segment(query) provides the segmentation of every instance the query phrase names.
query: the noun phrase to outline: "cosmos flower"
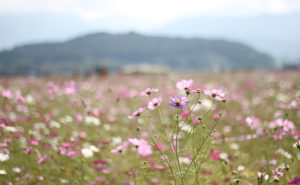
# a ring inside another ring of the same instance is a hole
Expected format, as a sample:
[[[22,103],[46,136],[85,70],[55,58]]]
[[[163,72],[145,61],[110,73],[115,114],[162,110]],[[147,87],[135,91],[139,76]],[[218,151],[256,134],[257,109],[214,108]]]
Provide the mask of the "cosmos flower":
[[[33,149],[34,148],[30,147],[24,150],[25,155],[26,154],[30,153]]]
[[[40,164],[44,163],[47,158],[47,155],[43,155],[45,156],[40,157],[38,161],[38,164]]]
[[[148,104],[148,109],[153,110],[157,107],[160,106],[161,102],[162,102],[162,98],[160,97],[156,98],[153,98]]]
[[[225,93],[220,89],[213,89],[210,91],[205,90],[204,92],[205,94],[214,98],[218,101],[226,102],[229,98],[230,97],[225,97]]]
[[[8,173],[6,171],[1,169],[0,171],[0,175],[6,175]]]
[[[136,117],[141,116],[139,115],[147,109],[145,107],[141,107],[139,110],[135,111],[132,115],[128,116],[129,119],[132,119]]]
[[[140,155],[144,157],[149,155],[152,154],[152,148],[148,143],[148,142],[142,139],[138,140],[140,139],[135,138],[131,138],[127,140],[136,147],[139,154]]]
[[[189,90],[193,84],[194,83],[192,79],[188,80],[182,80],[178,82],[177,81],[176,87],[181,90]]]
[[[140,140],[139,140],[136,138],[129,138],[128,140],[132,145],[139,146],[140,144]]]
[[[155,164],[154,163],[153,168],[158,169],[165,169],[165,166],[163,165]]]
[[[1,162],[5,161],[9,159],[9,155],[8,154],[0,153],[0,162]]]
[[[93,151],[91,149],[87,148],[83,148],[82,150],[81,148],[81,152],[85,158],[89,158],[93,156]]]
[[[74,158],[75,157],[76,151],[75,151],[68,149],[64,148],[60,148],[57,150],[61,153],[59,154],[65,155],[71,158]]]
[[[149,155],[152,154],[152,148],[148,143],[148,142],[142,139],[141,138],[140,143],[138,149],[139,156],[140,155],[144,157]]]
[[[122,145],[117,146],[115,149],[111,150],[111,153],[116,154],[114,153],[119,153],[126,149],[128,146],[128,142],[125,141]]]
[[[189,111],[188,110],[184,110],[180,115],[181,118],[187,117],[189,115]]]
[[[272,174],[279,178],[284,176],[284,175],[283,171],[282,173],[280,169],[276,168],[272,171],[274,173]]]
[[[147,89],[139,94],[142,96],[149,96],[154,92],[158,92],[158,89],[152,88],[153,89],[147,88]]]
[[[298,141],[292,145],[292,147],[300,149],[300,140]]]
[[[221,96],[224,94],[221,89],[212,89],[211,91],[207,90],[205,92],[206,95],[214,97]]]
[[[186,97],[174,96],[173,96],[170,98],[170,102],[169,106],[173,108],[179,109],[183,109],[187,107],[188,105],[189,107],[188,100]]]
[[[248,126],[252,129],[256,129],[260,127],[261,123],[260,119],[256,118],[258,117],[252,116],[251,117],[247,117],[245,120]]]
[[[218,155],[222,152],[219,150],[214,150],[213,149],[212,154],[209,155],[209,157],[214,159],[217,160],[221,159],[220,155]]]
[[[278,119],[276,119],[276,120],[269,123],[269,128],[281,128],[286,132],[290,131],[291,130],[295,129],[295,126],[293,122],[289,120],[285,119],[284,120],[280,118]]]
[[[198,88],[191,91],[193,93],[199,93],[204,92],[206,88]]]
[[[300,177],[295,177],[293,181],[289,181],[288,184],[296,185],[300,185]]]
[[[11,99],[13,98],[13,95],[10,90],[2,90],[2,96],[6,98]]]

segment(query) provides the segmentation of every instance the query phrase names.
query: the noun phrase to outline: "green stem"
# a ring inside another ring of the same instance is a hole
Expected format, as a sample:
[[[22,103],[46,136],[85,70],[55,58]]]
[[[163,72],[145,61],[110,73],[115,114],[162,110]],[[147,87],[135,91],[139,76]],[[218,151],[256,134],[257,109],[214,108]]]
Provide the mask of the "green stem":
[[[183,145],[181,145],[180,149],[182,149],[185,145],[189,138],[194,128],[198,127],[196,126],[194,126],[192,130],[188,133],[188,135],[183,143]],[[215,101],[213,101],[213,103],[210,107],[210,108],[204,115],[202,119],[204,119],[212,109],[213,106]]]
[[[196,184],[196,180],[198,183],[198,176],[201,166],[202,165],[200,165],[199,165],[196,171],[195,179],[194,180],[194,184]],[[205,152],[203,156],[205,156],[198,162],[201,164],[201,163],[206,157],[208,150],[210,147],[211,141],[213,140],[210,140],[210,143]]]
[[[192,160],[184,174],[184,176],[186,175],[189,170],[191,166],[194,162],[197,157],[197,156],[201,150],[204,144],[213,131],[217,125],[219,121],[218,119],[215,124],[214,124],[212,128],[206,136],[202,143],[201,142],[201,146],[197,150],[196,154]]]
[[[161,150],[158,149],[158,150],[160,154],[163,158],[164,160],[167,164],[170,170],[173,180],[175,184],[176,185],[177,185],[177,182],[175,177],[174,174],[172,167],[170,163],[166,157],[161,151]],[[157,146],[157,143],[153,137],[147,129],[146,130],[147,134],[149,135],[151,139],[155,146]],[[146,121],[142,118],[144,121],[144,122]]]
[[[175,152],[178,165],[180,178],[183,185],[184,185],[184,178],[182,174],[181,164],[180,164],[178,152],[178,135],[180,128],[178,124],[179,115],[177,115],[177,118],[176,125],[178,125],[178,129],[176,129],[176,133],[175,144],[172,144],[177,146],[174,146],[174,148]]]

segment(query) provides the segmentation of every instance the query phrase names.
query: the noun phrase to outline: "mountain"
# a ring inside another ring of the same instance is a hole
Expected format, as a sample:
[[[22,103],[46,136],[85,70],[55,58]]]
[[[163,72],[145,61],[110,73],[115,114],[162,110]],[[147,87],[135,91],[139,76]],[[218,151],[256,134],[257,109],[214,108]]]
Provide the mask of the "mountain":
[[[196,16],[189,18],[180,18],[162,25],[153,22],[137,20],[127,17],[105,17],[92,20],[87,20],[72,14],[58,14],[43,12],[35,12],[37,13],[0,14],[0,50],[11,48],[21,44],[34,43],[49,41],[59,41],[72,38],[76,36],[101,30],[106,32],[115,33],[122,33],[134,30],[140,33],[151,35],[163,35],[177,37],[192,38],[197,37],[206,38],[231,40],[244,43],[268,54],[275,58],[277,63],[281,63],[285,61],[293,61],[300,58],[299,49],[300,51],[300,24],[298,24],[300,17],[300,12],[280,14],[271,14],[252,16],[222,16],[217,17],[209,16]]]
[[[164,25],[151,31],[152,33],[156,33],[160,35],[169,35],[187,37],[195,37],[218,38],[233,40],[245,43],[262,51],[270,54],[278,60],[294,60],[300,57],[299,51],[300,47],[300,24],[298,23],[300,19],[300,12],[284,14],[270,14],[254,16],[235,16],[213,17],[197,17],[180,19]]]
[[[45,71],[60,74],[66,73],[70,74],[74,70],[78,70],[82,72],[96,66],[102,66],[112,70],[117,70],[127,64],[136,64],[143,63],[160,64],[169,66],[175,70],[211,70],[215,68],[235,70],[236,69],[269,69],[274,67],[274,63],[271,57],[243,44],[221,40],[212,40],[196,38],[191,39],[151,36],[145,36],[131,32],[124,34],[116,34],[98,33],[90,34],[72,39],[65,42],[47,43],[34,44],[17,47],[11,50],[4,51],[0,52],[0,75],[6,75],[38,73],[40,71]]]

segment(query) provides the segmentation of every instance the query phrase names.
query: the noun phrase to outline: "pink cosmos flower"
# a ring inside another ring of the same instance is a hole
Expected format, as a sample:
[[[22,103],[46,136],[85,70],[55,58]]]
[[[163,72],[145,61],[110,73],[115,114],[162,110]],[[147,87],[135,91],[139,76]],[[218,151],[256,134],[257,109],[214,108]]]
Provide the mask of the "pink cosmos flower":
[[[180,115],[180,117],[182,117],[183,118],[188,116],[189,115],[189,111],[188,110],[184,110]]]
[[[300,185],[300,177],[295,177],[293,181],[288,181],[288,184],[296,185]]]
[[[128,142],[125,141],[123,144],[124,145],[117,146],[115,149],[111,150],[111,153],[115,153],[113,154],[118,153],[119,153],[126,149],[128,146]]]
[[[30,147],[24,150],[25,155],[26,154],[30,153],[31,152],[33,148],[31,147]]]
[[[290,133],[296,141],[297,139],[298,141],[300,134],[300,130],[291,130]]]
[[[138,110],[136,111],[131,115],[127,117],[130,119],[132,119],[136,117],[140,116],[140,114],[146,110],[146,107],[142,107]]]
[[[39,158],[38,164],[43,164],[41,163],[45,162],[46,158],[47,160],[47,155],[42,156],[44,157],[40,157],[40,160]]]
[[[213,117],[213,119],[218,120],[222,119],[220,118],[222,117],[218,114],[214,114]]]
[[[182,109],[186,108],[189,104],[188,103],[188,99],[185,97],[176,96],[172,96],[170,99],[170,103],[169,106],[173,108]]]
[[[182,80],[178,82],[177,81],[176,87],[181,90],[189,90],[193,84],[194,83],[192,79],[188,80]]]
[[[71,148],[73,145],[70,143],[62,143],[61,146],[65,148]]]
[[[23,103],[27,102],[26,101],[26,100],[22,95],[18,94],[17,93],[16,98]]]
[[[224,94],[221,89],[212,89],[211,91],[207,90],[204,92],[206,95],[214,97],[221,96]]]
[[[98,115],[100,116],[104,114],[104,111],[102,110],[98,110]]]
[[[149,155],[152,154],[152,149],[150,145],[149,145],[147,141],[143,140],[141,140],[141,142],[138,148],[138,151],[139,155],[143,156],[144,157]]]
[[[286,119],[284,120],[280,118],[278,119],[277,119],[269,124],[269,128],[275,128],[279,127],[283,129],[286,133],[287,132],[294,129],[295,127],[293,122]]]
[[[98,177],[96,178],[97,182],[99,182],[100,184],[104,184],[105,182],[105,181],[102,177]]]
[[[164,169],[166,167],[163,165],[154,164],[153,167],[153,168],[158,169]]]
[[[76,119],[78,122],[82,122],[83,120],[83,116],[78,113],[75,114]]]
[[[164,150],[164,147],[162,143],[158,142],[157,144],[156,142],[156,149],[160,150]]]
[[[156,98],[153,98],[148,104],[148,109],[153,110],[157,107],[160,106],[161,102],[162,102],[162,98],[160,97]]]
[[[76,151],[75,151],[68,149],[64,148],[60,148],[57,150],[61,153],[59,154],[65,155],[71,158],[74,158],[75,157]]]
[[[133,138],[128,140],[131,144],[132,144],[136,146],[138,151],[139,155],[144,156],[144,157],[149,155],[152,154],[152,148],[148,143],[148,142],[142,139],[138,140],[140,139]]]
[[[213,89],[210,91],[204,91],[205,94],[214,98],[218,101],[226,102],[229,98],[230,97],[225,98],[225,93],[220,89]]]
[[[195,126],[200,124],[200,120],[194,120],[193,122],[192,120],[192,125]]]
[[[252,117],[247,117],[245,121],[246,121],[247,125],[252,129],[256,129],[256,128],[260,127],[261,123],[261,121],[257,118],[254,116],[250,116]]]
[[[153,89],[147,88],[147,89],[139,94],[142,96],[149,96],[154,92],[158,92],[158,89],[152,88]]]
[[[39,140],[29,139],[28,142],[29,143],[33,145],[39,145]]]
[[[8,98],[9,99],[13,98],[13,95],[10,90],[2,90],[2,96]]]
[[[279,172],[281,171],[277,168],[276,167],[273,171],[272,170],[273,174],[279,178],[284,176],[284,173],[283,172]]]
[[[151,178],[150,181],[154,184],[158,184],[159,180],[158,178]]]
[[[139,146],[140,144],[140,140],[139,140],[136,138],[129,138],[128,141],[132,144],[136,146]]]
[[[213,150],[212,154],[209,155],[209,157],[215,159],[215,160],[219,160],[220,158],[219,154],[222,152],[219,150]]]

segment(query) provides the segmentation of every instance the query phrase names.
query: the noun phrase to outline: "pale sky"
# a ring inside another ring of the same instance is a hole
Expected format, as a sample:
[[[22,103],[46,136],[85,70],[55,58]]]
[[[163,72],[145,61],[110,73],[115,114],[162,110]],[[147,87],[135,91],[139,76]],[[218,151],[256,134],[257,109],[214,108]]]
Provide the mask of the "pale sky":
[[[140,21],[145,21],[160,24],[184,17],[188,17],[204,15],[212,16],[237,15],[251,15],[285,13],[300,11],[300,0],[0,0],[0,14],[13,13],[11,14],[43,12],[56,13],[64,13],[76,15],[86,20],[92,21],[98,18],[112,17],[119,16],[125,17]]]

